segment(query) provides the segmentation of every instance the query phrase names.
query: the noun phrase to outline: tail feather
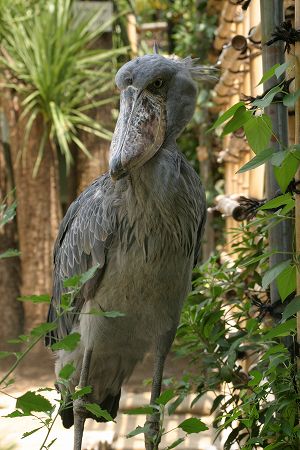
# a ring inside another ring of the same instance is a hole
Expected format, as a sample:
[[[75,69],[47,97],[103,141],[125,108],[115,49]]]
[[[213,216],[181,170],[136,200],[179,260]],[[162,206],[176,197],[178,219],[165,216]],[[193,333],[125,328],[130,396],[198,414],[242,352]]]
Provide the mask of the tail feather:
[[[111,415],[114,420],[117,414],[119,408],[119,404],[121,393],[121,389],[118,394],[114,396],[109,394],[100,405],[99,405],[101,409],[105,410]],[[64,408],[60,411],[60,415],[62,420],[63,426],[68,429],[74,425],[74,420],[73,405],[71,396],[67,399],[68,407]],[[107,422],[107,420],[102,417],[97,417],[91,413],[92,412],[87,411],[87,418],[91,418],[98,422]]]

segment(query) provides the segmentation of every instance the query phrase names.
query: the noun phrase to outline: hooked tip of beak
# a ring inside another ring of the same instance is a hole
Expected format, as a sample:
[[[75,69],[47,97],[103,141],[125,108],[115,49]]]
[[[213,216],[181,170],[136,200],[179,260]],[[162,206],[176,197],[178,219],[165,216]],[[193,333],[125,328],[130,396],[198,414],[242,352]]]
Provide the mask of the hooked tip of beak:
[[[121,163],[119,159],[113,159],[110,163],[110,169],[109,171],[111,179],[115,182],[120,179],[128,175],[128,172],[123,168]]]

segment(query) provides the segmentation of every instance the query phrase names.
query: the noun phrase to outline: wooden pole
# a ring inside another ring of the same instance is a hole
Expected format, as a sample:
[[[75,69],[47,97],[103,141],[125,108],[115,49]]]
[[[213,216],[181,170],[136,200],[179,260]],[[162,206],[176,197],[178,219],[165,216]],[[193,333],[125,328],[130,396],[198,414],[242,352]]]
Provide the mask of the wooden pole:
[[[265,72],[277,63],[281,64],[285,61],[284,52],[284,43],[280,40],[270,46],[264,45],[270,37],[276,26],[278,26],[284,21],[283,8],[283,0],[260,0],[261,11],[263,68]],[[292,252],[292,228],[291,221],[285,220],[270,229],[269,234],[269,246],[271,251],[277,251],[270,258],[270,268],[289,257],[288,253]],[[287,148],[288,142],[287,108],[281,103],[277,102],[266,108],[266,112],[271,118],[274,132],[279,140],[272,138],[272,146],[276,152],[283,146]],[[279,187],[276,181],[272,164],[266,164],[267,186],[267,198],[272,198],[278,193]],[[275,282],[273,282],[270,289],[271,299],[271,303],[273,304],[280,300],[277,288]],[[273,77],[264,83],[264,90],[270,89],[277,80]]]
[[[296,242],[297,262],[299,262],[300,242],[300,195],[295,195],[295,226]],[[295,87],[297,91],[300,87],[300,42],[296,42],[295,49]],[[295,105],[295,144],[299,145],[300,141],[300,102],[299,98]],[[300,28],[300,0],[295,0],[295,28],[298,29]],[[300,345],[300,311],[297,314],[297,337],[298,349]],[[300,295],[300,279],[299,264],[297,264],[297,295]],[[300,180],[300,170],[299,168],[295,176],[295,180],[299,182]],[[298,375],[300,371],[300,357],[297,358]]]

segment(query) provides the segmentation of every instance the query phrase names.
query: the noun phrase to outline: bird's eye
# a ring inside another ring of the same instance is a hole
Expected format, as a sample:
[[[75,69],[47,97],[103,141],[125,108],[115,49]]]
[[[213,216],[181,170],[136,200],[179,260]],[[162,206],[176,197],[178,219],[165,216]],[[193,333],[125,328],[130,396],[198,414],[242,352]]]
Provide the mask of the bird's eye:
[[[160,89],[158,88],[162,87],[163,83],[163,80],[159,78],[157,79],[153,82],[153,86],[157,89]]]

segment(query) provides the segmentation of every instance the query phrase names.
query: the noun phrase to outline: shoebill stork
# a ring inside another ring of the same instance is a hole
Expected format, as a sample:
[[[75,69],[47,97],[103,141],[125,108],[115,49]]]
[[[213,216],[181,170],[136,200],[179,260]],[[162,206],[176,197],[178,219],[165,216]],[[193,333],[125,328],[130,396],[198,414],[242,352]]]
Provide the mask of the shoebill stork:
[[[125,64],[116,74],[116,83],[121,92],[120,111],[110,149],[109,172],[98,178],[71,204],[61,224],[54,251],[54,279],[53,294],[48,317],[49,322],[58,321],[58,327],[47,336],[46,344],[51,345],[72,332],[81,333],[80,343],[74,351],[59,350],[56,355],[56,375],[68,363],[73,363],[76,368],[69,382],[68,389],[72,394],[77,386],[92,386],[92,392],[73,402],[73,407],[61,411],[63,425],[68,428],[75,424],[74,449],[80,450],[85,419],[89,417],[99,420],[84,408],[85,402],[98,404],[115,418],[117,414],[122,384],[128,379],[137,363],[142,360],[146,352],[154,351],[153,381],[150,401],[153,405],[160,394],[164,363],[174,338],[184,300],[191,286],[191,273],[197,259],[206,216],[205,194],[198,176],[178,148],[176,140],[192,117],[196,99],[196,80],[209,77],[206,70],[190,58],[180,60],[168,59],[157,54],[137,58]],[[58,319],[57,315],[64,290],[63,281],[73,275],[83,273],[97,264],[98,268],[93,278],[84,284],[74,301],[74,313],[66,313]],[[147,450],[157,448],[152,438],[157,426],[157,417],[153,416],[147,419],[150,431],[145,438]],[[85,314],[94,309],[107,312],[112,310],[124,313],[122,317],[112,318]]]

